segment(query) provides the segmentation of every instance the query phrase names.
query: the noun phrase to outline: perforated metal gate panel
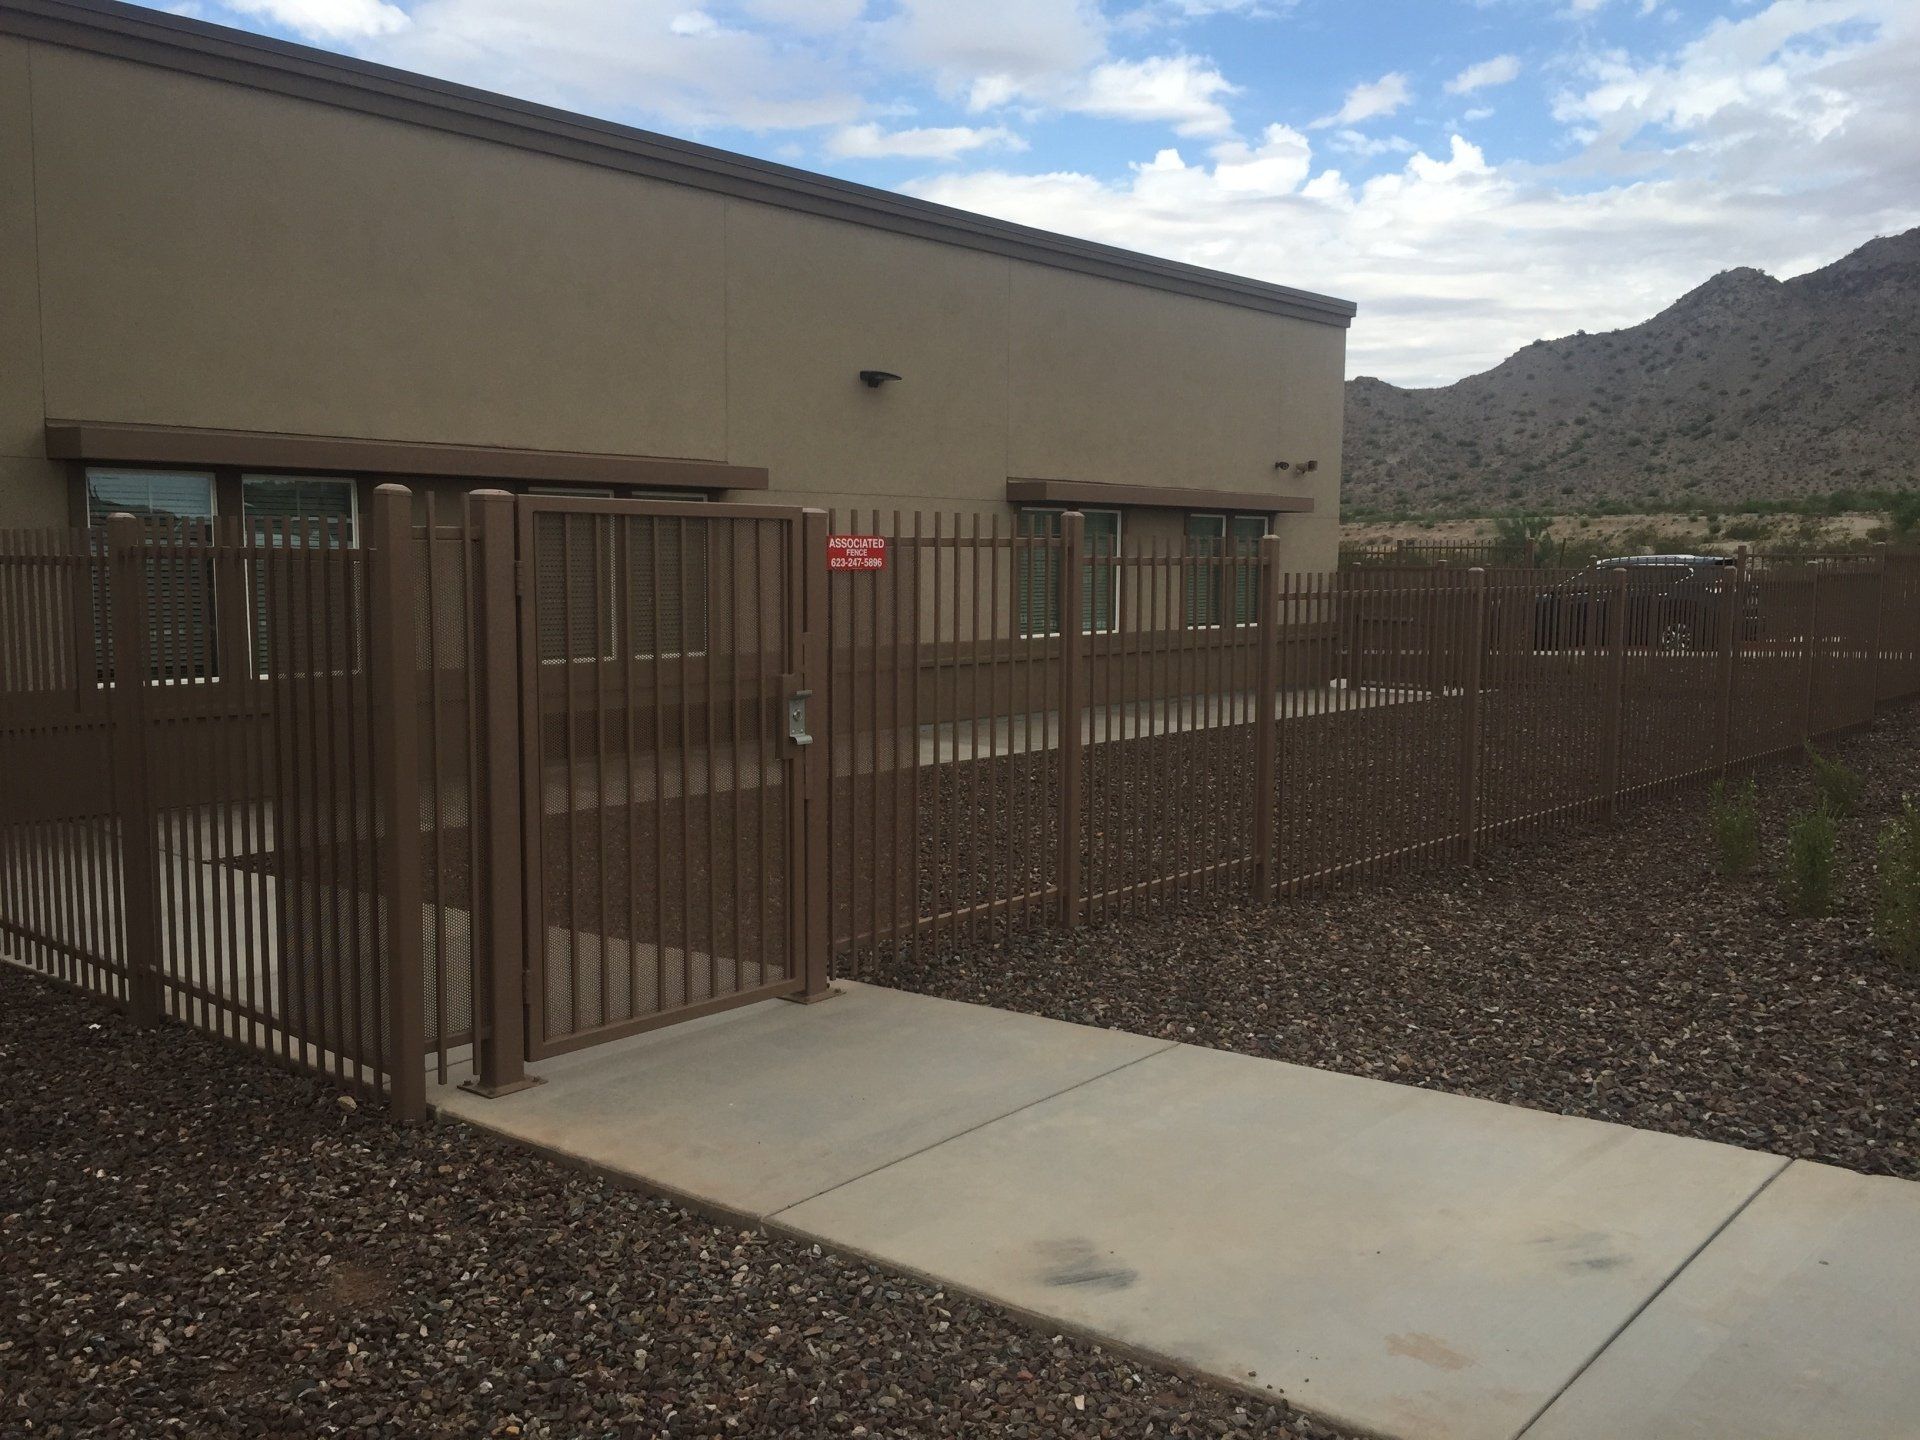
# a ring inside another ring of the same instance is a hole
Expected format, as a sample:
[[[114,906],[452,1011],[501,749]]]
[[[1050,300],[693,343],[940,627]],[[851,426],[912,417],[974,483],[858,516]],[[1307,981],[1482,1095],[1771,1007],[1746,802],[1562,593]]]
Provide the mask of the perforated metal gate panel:
[[[795,515],[768,508],[529,496],[521,502],[523,710],[530,1054],[551,1054],[797,986],[793,905],[796,804],[784,709],[795,665]]]

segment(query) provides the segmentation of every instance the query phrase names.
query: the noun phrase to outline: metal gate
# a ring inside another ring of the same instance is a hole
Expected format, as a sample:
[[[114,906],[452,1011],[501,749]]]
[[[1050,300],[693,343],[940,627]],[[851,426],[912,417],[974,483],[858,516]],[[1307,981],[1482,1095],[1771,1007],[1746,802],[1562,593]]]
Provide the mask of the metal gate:
[[[824,845],[810,844],[810,830],[825,818],[807,706],[824,641],[824,596],[813,595],[826,526],[820,513],[773,507],[528,496],[518,501],[528,1055],[540,1058],[770,996],[813,998],[826,993],[823,887],[806,883],[809,865],[824,865]]]

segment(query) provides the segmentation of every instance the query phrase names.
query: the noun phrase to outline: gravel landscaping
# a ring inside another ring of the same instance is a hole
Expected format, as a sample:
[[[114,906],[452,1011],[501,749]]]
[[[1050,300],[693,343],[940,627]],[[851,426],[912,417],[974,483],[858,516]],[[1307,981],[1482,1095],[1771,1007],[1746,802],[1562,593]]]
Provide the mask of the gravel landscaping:
[[[597,1436],[1333,1436],[1290,1413],[1142,1366],[1088,1344],[1045,1336],[987,1306],[792,1242],[743,1232],[593,1180],[451,1123],[404,1130],[314,1084],[172,1025],[139,1032],[99,1006],[0,964],[0,1349],[0,1436]]]
[[[1905,791],[1920,794],[1920,711],[1907,709],[1829,747],[1868,781],[1861,815],[1840,822],[1841,876],[1836,913],[1820,920],[1793,918],[1780,898],[1786,815],[1813,800],[1807,767],[1789,760],[1759,774],[1765,858],[1756,874],[1730,881],[1717,875],[1701,789],[1627,804],[1617,826],[1573,821],[1565,831],[1494,847],[1474,869],[1447,866],[1346,885],[1258,910],[1229,902],[1190,906],[1147,919],[1020,935],[988,951],[886,960],[863,977],[911,990],[1824,1161],[1866,1172],[1920,1178],[1920,972],[1904,970],[1875,949],[1870,926],[1874,837]]]

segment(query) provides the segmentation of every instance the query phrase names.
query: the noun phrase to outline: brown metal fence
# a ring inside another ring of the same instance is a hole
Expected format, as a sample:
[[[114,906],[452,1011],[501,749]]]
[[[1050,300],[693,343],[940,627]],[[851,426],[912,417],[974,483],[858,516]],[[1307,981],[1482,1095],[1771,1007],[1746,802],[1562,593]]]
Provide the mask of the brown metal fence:
[[[299,518],[178,524],[118,516],[101,530],[0,534],[0,945],[12,960],[153,1020],[167,1015],[417,1115],[429,1076],[500,1094],[526,1083],[525,1061],[767,996],[822,997],[829,965],[859,975],[882,955],[991,943],[1041,925],[1090,923],[1193,896],[1251,903],[1409,864],[1468,860],[1488,839],[1562,827],[1870,720],[1878,704],[1920,694],[1920,554],[1736,565],[1679,583],[1670,572],[1384,567],[1284,574],[1275,539],[1244,548],[1112,543],[1071,513],[1017,529],[979,518],[630,502],[476,492],[455,512],[387,486],[358,536]]]
[[[0,547],[0,645],[7,653],[0,719],[5,732],[7,785],[0,812],[6,883],[4,927],[15,961],[119,1002],[142,1020],[165,1015],[327,1076],[353,1091],[407,1098],[408,950],[381,878],[407,847],[392,843],[392,801],[410,761],[395,742],[408,728],[382,723],[399,698],[390,646],[368,621],[391,587],[389,552],[347,546],[315,521],[144,522],[122,515],[100,530],[11,534]]]
[[[832,574],[832,942],[841,973],[860,975],[880,953],[986,941],[1040,924],[1092,922],[1189,895],[1262,898],[1423,861],[1470,858],[1489,839],[1560,828],[1871,720],[1877,703],[1920,694],[1920,556],[1901,553],[1734,566],[1681,582],[1669,571],[1358,566],[1327,574],[1282,574],[1275,541],[1236,552],[1152,543],[1105,553],[1071,514],[1053,532],[1017,533],[972,517],[854,513],[835,533],[887,538],[884,567]]]

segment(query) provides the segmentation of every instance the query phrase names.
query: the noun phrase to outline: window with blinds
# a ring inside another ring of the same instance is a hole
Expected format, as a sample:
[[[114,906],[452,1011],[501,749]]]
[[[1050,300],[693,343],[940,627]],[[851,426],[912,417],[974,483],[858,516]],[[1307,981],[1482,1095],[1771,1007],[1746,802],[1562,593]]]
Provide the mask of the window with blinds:
[[[1188,628],[1219,627],[1225,614],[1231,613],[1235,627],[1252,623],[1257,616],[1257,571],[1253,565],[1198,565],[1189,568],[1185,590],[1185,615]],[[1250,559],[1257,556],[1259,541],[1268,532],[1268,518],[1262,515],[1228,515],[1217,513],[1190,513],[1185,529],[1190,554],[1200,557]]]
[[[211,562],[163,552],[148,559],[145,570],[149,622],[149,679],[170,682],[210,679],[218,672],[216,600]],[[211,542],[215,509],[213,476],[203,472],[91,468],[85,474],[88,526],[97,550],[104,551],[108,518],[117,513],[130,514],[159,527],[158,543],[164,547]],[[115,676],[106,566],[95,569],[94,642],[97,682],[110,684]]]
[[[535,575],[539,652],[542,663],[614,660],[621,656],[643,660],[705,653],[708,647],[710,525],[703,519],[678,516],[549,512],[535,516]]]
[[[254,673],[264,677],[293,666],[305,669],[338,669],[341,657],[325,653],[349,642],[352,570],[308,575],[303,571],[293,582],[296,593],[276,598],[270,594],[270,566],[257,565],[250,579]],[[241,479],[242,509],[255,547],[335,550],[357,546],[357,482],[353,478],[248,474]],[[358,664],[361,657],[355,654],[345,663]]]
[[[1116,560],[1122,531],[1120,511],[1086,509],[1084,529],[1087,563],[1081,581],[1081,633],[1104,633],[1116,629],[1119,597],[1119,568]],[[1017,617],[1023,637],[1059,635],[1061,619],[1060,551],[1048,546],[1021,551],[1015,577]],[[1022,509],[1015,520],[1020,536],[1058,538],[1063,510]]]

